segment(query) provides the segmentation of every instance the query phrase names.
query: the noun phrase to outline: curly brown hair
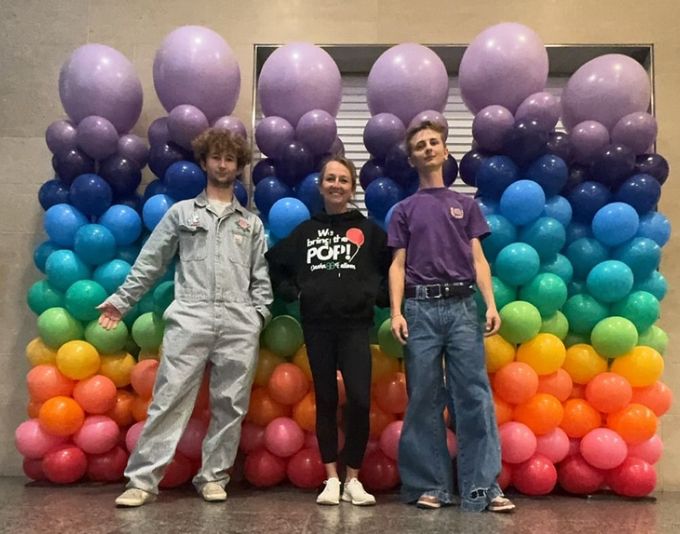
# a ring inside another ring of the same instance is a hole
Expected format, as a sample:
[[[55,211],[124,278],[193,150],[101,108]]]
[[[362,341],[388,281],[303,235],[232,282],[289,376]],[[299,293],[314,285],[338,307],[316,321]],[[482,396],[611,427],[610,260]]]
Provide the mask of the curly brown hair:
[[[442,125],[428,120],[423,122],[408,129],[405,139],[405,147],[408,155],[410,156],[412,152],[411,141],[414,136],[421,131],[426,130],[431,130],[439,134],[443,144],[445,141],[445,129]]]
[[[242,169],[251,162],[252,155],[249,147],[246,141],[242,136],[233,134],[231,131],[222,129],[210,128],[203,132],[192,141],[192,146],[195,158],[199,163],[204,163],[210,153],[227,154],[233,154],[236,158],[238,169]]]

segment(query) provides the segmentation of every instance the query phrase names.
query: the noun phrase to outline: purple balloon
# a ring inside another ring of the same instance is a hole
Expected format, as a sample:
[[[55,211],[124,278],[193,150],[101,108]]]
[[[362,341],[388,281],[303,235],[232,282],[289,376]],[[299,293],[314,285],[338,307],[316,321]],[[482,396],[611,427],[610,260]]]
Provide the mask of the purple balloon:
[[[502,23],[488,28],[477,35],[467,48],[461,61],[459,72],[459,82],[462,99],[470,111],[474,113],[489,105],[496,104],[504,106],[513,113],[528,96],[544,89],[548,74],[548,56],[543,42],[533,30],[523,25],[515,23]]]
[[[448,75],[443,62],[435,52],[424,46],[414,43],[404,43],[393,47],[384,52],[371,67],[367,82],[367,102],[371,114],[391,113],[397,116],[404,125],[409,124],[414,117],[423,110],[443,111],[448,97]]]
[[[521,167],[529,163],[546,152],[546,148],[548,139],[548,133],[544,130],[533,120],[524,119],[516,121],[513,127],[504,138],[502,152],[509,156]]]
[[[570,133],[573,150],[574,160],[579,163],[584,164],[590,164],[593,160],[610,142],[609,132],[605,126],[597,121],[587,120],[576,125],[572,128]]]
[[[252,169],[251,177],[253,185],[257,185],[260,181],[268,177],[276,177],[278,173],[275,164],[273,160],[269,158],[265,158],[256,163]]]
[[[372,181],[378,178],[385,176],[384,166],[376,159],[372,158],[367,161],[361,168],[359,176],[361,187],[365,190]]]
[[[528,96],[520,105],[515,112],[515,119],[524,119],[535,120],[544,130],[549,131],[554,129],[559,119],[561,110],[559,99],[550,93],[542,91]]]
[[[134,134],[127,134],[120,137],[118,141],[118,154],[139,164],[140,168],[144,167],[148,160],[149,152],[149,148],[144,140],[140,137]]]
[[[485,107],[476,114],[473,120],[472,129],[473,137],[481,149],[492,151],[498,151],[502,148],[504,139],[514,126],[514,122],[513,114],[505,107],[498,105],[491,105]]]
[[[171,140],[183,148],[191,151],[191,142],[210,126],[208,120],[201,110],[193,105],[183,104],[172,109],[168,116],[167,125]]]
[[[45,132],[46,143],[50,151],[56,155],[67,152],[77,147],[76,136],[76,128],[72,121],[63,119],[52,122]]]
[[[85,118],[77,125],[77,135],[76,139],[79,147],[87,154],[95,160],[102,160],[116,153],[118,146],[118,134],[115,128],[111,122],[105,118],[93,115]]]
[[[491,156],[489,154],[477,149],[472,149],[463,156],[461,160],[459,169],[461,178],[466,185],[476,187],[476,174],[483,162]]]
[[[240,135],[243,139],[247,139],[247,131],[245,126],[241,120],[234,116],[229,115],[218,118],[213,124],[212,127],[219,130],[226,130],[230,131],[234,135]]]
[[[90,115],[96,115],[108,119],[119,133],[126,133],[132,128],[140,116],[143,99],[142,86],[131,62],[117,50],[101,44],[87,44],[75,50],[61,68],[59,78],[59,92],[62,104],[66,112],[73,121],[78,123]]]
[[[111,187],[116,198],[126,197],[131,195],[141,183],[141,171],[138,163],[133,160],[127,159],[117,154],[102,162],[99,173]]]
[[[647,112],[635,112],[621,118],[616,124],[612,130],[611,137],[613,143],[622,144],[627,146],[637,155],[646,153],[654,143],[657,133],[657,123],[655,118]]]
[[[341,101],[341,78],[339,70],[331,56],[321,48],[310,43],[299,42],[289,44],[275,50],[264,63],[258,81],[257,91],[264,116],[276,115],[284,118],[294,127],[300,118],[310,109],[321,109],[336,117]]]
[[[68,187],[76,177],[82,174],[89,173],[93,173],[95,169],[95,163],[93,159],[88,156],[80,149],[74,148],[60,155],[56,156],[56,172],[59,177]]]
[[[178,146],[171,143],[160,145],[152,145],[149,154],[149,159],[148,163],[151,170],[157,177],[162,178],[170,165],[178,161],[190,159],[190,155]]]
[[[404,141],[406,130],[404,124],[396,115],[389,113],[380,113],[370,118],[364,129],[363,138],[364,144],[369,153],[375,158],[381,159],[385,157],[390,148],[394,145]]]
[[[652,176],[663,185],[667,179],[669,172],[669,165],[666,159],[662,156],[658,154],[645,154],[637,156],[635,169],[637,173],[641,173],[648,174]]]
[[[278,168],[278,178],[290,187],[294,186],[314,170],[314,160],[311,151],[303,144],[297,141],[292,141],[282,148],[280,162],[280,168]]]
[[[426,121],[441,126],[444,130],[443,135],[445,141],[448,136],[448,122],[444,115],[438,111],[434,110],[426,110],[417,114],[410,122],[408,126],[408,130],[419,126]]]
[[[232,50],[222,37],[211,29],[199,26],[183,26],[173,31],[165,37],[155,56],[153,66],[153,81],[158,97],[165,109],[169,112],[180,105],[188,104],[199,108],[209,121],[231,114],[235,107],[240,91],[241,80],[238,62]]]
[[[629,148],[623,145],[617,144],[613,144],[608,146],[597,155],[594,159],[590,169],[593,180],[597,181],[611,188],[616,187],[633,173],[635,168],[635,156]]]
[[[410,165],[408,153],[403,142],[392,147],[388,152],[385,158],[385,172],[388,177],[402,186],[406,187],[413,182],[414,179],[417,180],[417,170]]]
[[[649,77],[643,66],[630,57],[619,54],[607,54],[589,61],[578,69],[570,78],[562,94],[563,122],[568,129],[585,120],[594,120],[600,122],[608,129],[612,129],[621,118],[631,113],[646,111],[650,102],[651,90]]]
[[[559,157],[563,160],[568,163],[572,160],[573,154],[573,147],[569,133],[553,131],[549,133],[547,145],[547,151],[549,154],[553,154]]]
[[[449,154],[445,162],[444,163],[442,171],[443,175],[444,185],[449,188],[454,182],[458,175],[458,164],[453,155]]]
[[[299,120],[295,128],[295,139],[304,144],[311,150],[314,155],[320,155],[330,150],[337,136],[337,126],[334,117],[324,110],[318,109],[314,109],[304,114]]]
[[[151,146],[167,144],[170,140],[170,136],[167,123],[167,117],[162,117],[154,120],[150,125],[147,131],[147,137]]]
[[[292,125],[286,119],[276,116],[269,116],[261,120],[256,127],[255,132],[255,137],[256,143],[261,152],[270,158],[276,159],[280,158],[284,147],[295,139],[295,131]]]

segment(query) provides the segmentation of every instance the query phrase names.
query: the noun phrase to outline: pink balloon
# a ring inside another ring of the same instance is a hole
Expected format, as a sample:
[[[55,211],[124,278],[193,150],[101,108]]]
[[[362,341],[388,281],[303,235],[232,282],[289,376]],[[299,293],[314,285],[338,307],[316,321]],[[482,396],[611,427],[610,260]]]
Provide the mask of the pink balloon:
[[[264,435],[265,429],[262,427],[253,423],[245,421],[242,426],[239,448],[245,453],[247,454],[260,447],[264,446]]]
[[[500,426],[499,431],[503,461],[513,464],[521,463],[530,459],[536,451],[537,444],[537,440],[530,428],[521,423],[511,421]]]
[[[208,119],[200,109],[191,105],[184,104],[175,107],[169,112],[167,124],[171,140],[185,149],[190,150],[192,141],[199,135],[209,127]]]
[[[629,457],[639,458],[652,465],[657,463],[661,457],[663,452],[663,443],[658,434],[656,434],[644,442],[634,445],[628,445],[628,453]]]
[[[597,469],[584,460],[580,454],[570,456],[559,465],[557,469],[558,473],[558,480],[560,485],[565,491],[575,494],[588,494],[593,493],[601,488],[605,480],[605,471]]]
[[[614,492],[620,495],[631,497],[642,497],[647,495],[653,491],[656,485],[657,477],[655,467],[641,459],[632,457],[626,459],[622,464],[608,473],[607,478],[607,483]]]
[[[570,438],[569,441],[569,450],[567,456],[568,457],[575,455],[580,455],[580,445],[581,439],[579,438]]]
[[[498,151],[502,148],[506,134],[514,127],[514,118],[512,113],[505,107],[498,105],[489,105],[480,110],[474,117],[472,127],[472,134],[479,147],[485,150]]]
[[[556,464],[562,461],[569,454],[570,448],[570,440],[566,433],[559,426],[552,431],[546,434],[537,437],[537,445],[536,452],[546,457]]]
[[[447,447],[449,455],[452,459],[456,457],[458,452],[458,444],[456,436],[452,430],[447,428],[446,434],[447,436]]]
[[[543,130],[548,132],[554,129],[559,119],[561,110],[559,99],[555,96],[548,92],[542,91],[530,95],[520,104],[515,113],[515,119],[519,120],[524,119],[532,120],[536,121]]]
[[[131,426],[128,430],[126,434],[125,443],[127,449],[129,453],[133,452],[136,446],[143,429],[145,421],[139,421]]]
[[[611,469],[616,467],[624,461],[628,453],[628,449],[626,443],[620,435],[614,431],[606,428],[598,428],[591,431],[582,438],[580,446],[580,451],[584,459],[592,466],[601,469]]]
[[[95,415],[86,417],[81,427],[73,436],[73,442],[85,452],[89,454],[101,454],[107,452],[117,445],[119,438],[120,431],[116,422],[108,416],[100,415]]]
[[[285,417],[280,417],[273,420],[266,426],[264,439],[265,441],[265,447],[272,453],[282,458],[286,458],[291,456],[301,449],[304,443],[304,433],[297,423],[293,419]]]
[[[545,495],[551,492],[555,487],[557,480],[557,472],[555,467],[549,459],[539,454],[536,454],[527,461],[513,467],[512,478],[512,485],[519,491],[528,495]]]
[[[213,122],[212,127],[219,130],[227,130],[233,133],[232,134],[241,136],[242,138],[247,139],[247,131],[245,126],[241,120],[233,116],[228,115],[219,118]]]
[[[200,460],[202,456],[202,445],[208,429],[208,424],[197,418],[190,418],[184,432],[177,445],[177,450],[191,460]]]
[[[380,450],[389,458],[396,461],[398,458],[399,442],[404,421],[398,420],[392,422],[387,425],[381,434],[379,441]]]
[[[321,485],[326,475],[325,468],[318,449],[310,448],[303,448],[290,458],[286,471],[288,478],[294,486],[301,488],[315,488]]]
[[[653,144],[656,139],[657,131],[657,123],[655,118],[647,112],[635,112],[621,118],[614,126],[611,133],[612,142],[625,145],[629,148],[637,155],[646,153]]]
[[[43,431],[39,424],[38,419],[31,419],[21,423],[15,431],[15,445],[19,453],[28,459],[40,459],[51,450],[61,445],[66,442],[67,438],[65,437],[54,436]]]
[[[43,456],[42,465],[42,469],[47,479],[52,482],[58,484],[67,484],[75,482],[82,478],[86,472],[87,464],[87,459],[85,453],[77,447],[71,444],[65,444]]]
[[[571,129],[570,138],[572,145],[574,158],[577,163],[588,164],[606,147],[610,144],[610,137],[607,128],[599,122],[591,120],[587,120],[577,124]]]

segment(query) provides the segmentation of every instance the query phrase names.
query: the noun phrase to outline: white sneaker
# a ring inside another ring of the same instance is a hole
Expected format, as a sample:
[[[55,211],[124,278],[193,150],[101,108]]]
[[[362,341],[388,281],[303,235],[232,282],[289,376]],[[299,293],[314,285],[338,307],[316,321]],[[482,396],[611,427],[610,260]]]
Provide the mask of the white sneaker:
[[[345,482],[342,495],[342,500],[346,502],[350,502],[354,505],[363,506],[368,506],[375,505],[376,501],[374,496],[365,491],[360,481],[355,478],[353,478],[346,482]]]
[[[340,482],[338,478],[332,477],[325,481],[325,488],[318,496],[316,500],[316,504],[327,505],[338,505],[340,501]]]
[[[146,503],[155,500],[156,495],[141,489],[134,488],[130,488],[116,498],[115,502],[116,506],[125,507],[136,507],[141,506]]]
[[[499,495],[490,502],[487,507],[487,511],[501,513],[506,513],[511,512],[515,510],[515,505],[507,498],[503,495]]]
[[[227,494],[224,488],[218,484],[214,482],[208,482],[201,487],[200,493],[203,499],[208,502],[222,502],[227,500]]]

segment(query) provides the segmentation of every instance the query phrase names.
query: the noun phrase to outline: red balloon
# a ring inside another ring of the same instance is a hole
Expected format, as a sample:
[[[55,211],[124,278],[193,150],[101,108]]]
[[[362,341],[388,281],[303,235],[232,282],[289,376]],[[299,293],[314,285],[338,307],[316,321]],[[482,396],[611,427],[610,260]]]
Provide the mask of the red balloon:
[[[318,449],[310,448],[304,448],[295,454],[290,460],[286,469],[287,475],[292,484],[300,488],[315,488],[321,485],[324,480],[326,475],[325,468]]]
[[[286,477],[286,460],[276,456],[263,447],[252,452],[246,457],[244,469],[245,478],[253,485],[261,488],[274,486],[282,482]]]
[[[88,455],[87,477],[91,480],[101,482],[115,482],[123,479],[124,472],[128,459],[128,453],[120,446],[116,446],[108,452],[101,454]]]
[[[163,479],[159,482],[159,487],[163,489],[175,488],[188,482],[194,475],[196,471],[196,468],[193,462],[185,456],[178,452],[176,452],[174,457],[170,464],[167,467]]]
[[[45,480],[45,475],[42,468],[42,459],[34,459],[24,458],[22,467],[25,475],[29,478],[35,481]]]
[[[71,444],[66,444],[48,453],[43,457],[42,464],[42,468],[46,478],[50,481],[57,484],[67,484],[75,482],[81,479],[85,474],[87,467],[87,459],[85,453],[77,447]]]
[[[351,228],[346,231],[346,238],[352,243],[360,247],[365,243],[365,237],[361,229],[357,228]]]
[[[512,465],[505,462],[502,462],[501,472],[497,478],[497,482],[500,488],[504,491],[510,485],[512,477]]]
[[[376,491],[387,491],[397,486],[400,480],[397,465],[394,461],[385,456],[379,449],[365,456],[360,472],[360,478],[363,483],[369,490]]]
[[[131,384],[135,392],[141,397],[145,399],[151,398],[159,364],[159,361],[152,359],[139,361],[133,368],[130,376]]]
[[[243,452],[247,454],[264,445],[264,428],[253,423],[245,421],[242,425],[239,447]]]
[[[555,486],[557,481],[557,472],[553,463],[541,454],[535,454],[529,460],[514,467],[512,477],[512,483],[515,488],[522,493],[535,496],[540,495],[545,495],[551,492]]]
[[[208,429],[208,424],[197,418],[190,418],[184,432],[177,445],[177,451],[181,453],[191,460],[200,460],[202,456],[202,444]]]
[[[403,421],[399,420],[388,424],[383,431],[379,439],[380,449],[387,457],[397,462],[398,456],[399,442],[403,425]]]
[[[654,466],[638,458],[629,457],[619,466],[611,470],[607,476],[607,483],[614,492],[620,495],[631,497],[642,497],[647,495],[653,491],[656,485],[657,477]]]
[[[558,465],[558,480],[561,487],[567,492],[580,495],[593,493],[599,489],[603,484],[605,480],[605,471],[596,468],[587,463],[580,454],[571,455]]]

